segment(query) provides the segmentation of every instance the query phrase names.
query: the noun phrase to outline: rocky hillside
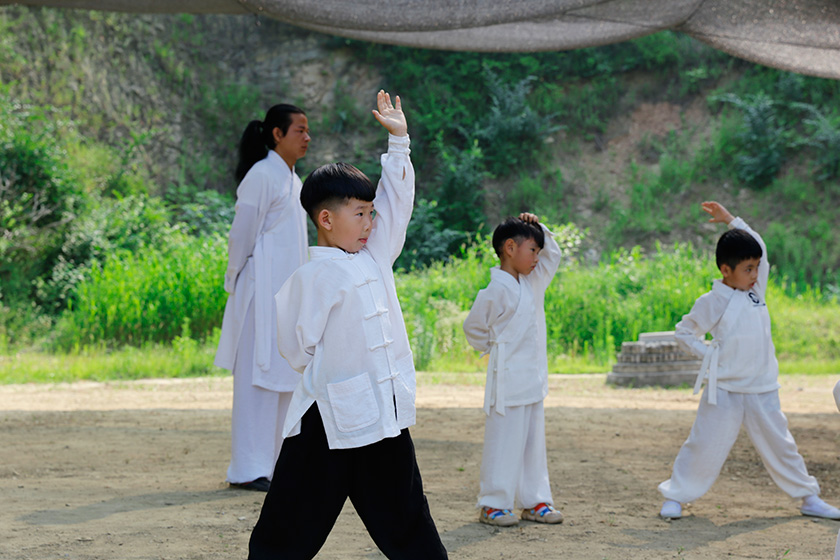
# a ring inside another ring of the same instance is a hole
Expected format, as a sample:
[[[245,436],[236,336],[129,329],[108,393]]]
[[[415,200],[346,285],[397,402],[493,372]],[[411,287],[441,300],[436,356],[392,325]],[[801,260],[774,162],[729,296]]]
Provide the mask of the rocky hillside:
[[[32,103],[57,107],[56,118],[73,118],[83,136],[126,149],[136,144],[131,161],[147,173],[158,193],[183,181],[192,186],[220,190],[231,190],[236,143],[248,120],[261,117],[269,105],[280,102],[295,102],[306,109],[314,126],[329,129],[337,101],[344,106],[369,105],[381,81],[375,71],[356,61],[333,39],[253,16],[140,16],[114,13],[11,7],[3,7],[0,13],[0,81],[14,97]],[[318,162],[354,155],[353,143],[335,134],[318,134],[307,161]]]
[[[452,254],[471,231],[490,228],[502,216],[529,208],[555,223],[571,221],[589,230],[584,248],[593,260],[616,248],[687,240],[706,248],[714,237],[702,222],[696,202],[717,197],[767,232],[782,270],[799,281],[840,282],[840,241],[834,227],[840,194],[840,87],[833,83],[750,65],[675,34],[659,34],[630,43],[567,53],[488,55],[410,50],[348,42],[250,16],[148,16],[42,8],[0,7],[0,93],[20,102],[53,108],[47,118],[72,121],[84,142],[99,143],[121,154],[117,162],[141,177],[151,194],[208,190],[232,193],[236,143],[245,124],[276,102],[291,102],[306,108],[315,139],[299,170],[303,172],[328,161],[346,160],[376,174],[376,157],[383,143],[368,114],[375,90],[384,86],[403,95],[411,121],[419,200],[405,266]]]

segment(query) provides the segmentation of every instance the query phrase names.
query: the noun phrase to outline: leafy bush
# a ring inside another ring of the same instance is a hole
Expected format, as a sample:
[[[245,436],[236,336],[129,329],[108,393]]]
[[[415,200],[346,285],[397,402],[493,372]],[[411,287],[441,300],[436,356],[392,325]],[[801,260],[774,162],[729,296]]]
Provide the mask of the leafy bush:
[[[59,321],[56,345],[65,349],[101,343],[137,345],[148,342],[170,341],[179,336],[186,338],[204,338],[220,325],[226,299],[222,280],[227,263],[225,240],[219,236],[198,238],[178,233],[162,246],[149,246],[135,253],[123,250],[110,254],[100,263],[93,264],[77,287],[77,299]]]
[[[436,201],[428,201],[422,198],[417,200],[407,232],[405,244],[402,252],[396,263],[397,268],[407,270],[424,267],[435,261],[445,261],[456,252],[458,248],[466,239],[466,234],[460,231],[449,228],[447,224],[447,216],[440,210]]]
[[[501,78],[488,67],[485,67],[484,72],[490,99],[490,105],[477,122],[471,136],[479,141],[486,167],[492,174],[499,176],[509,175],[515,167],[522,167],[531,163],[538,153],[544,134],[550,129],[546,124],[547,119],[538,115],[529,105],[527,99],[534,77],[530,76],[518,82],[510,84],[504,83]]]
[[[776,112],[776,104],[767,94],[760,93],[742,97],[732,94],[721,96],[719,100],[732,104],[743,113],[743,127],[738,137],[740,145],[736,160],[738,177],[746,183],[763,188],[773,180],[783,164],[787,134],[779,122]]]
[[[58,253],[54,266],[35,282],[37,301],[48,311],[57,312],[66,308],[72,301],[76,287],[84,279],[85,271],[92,263],[104,261],[111,254],[121,251],[135,253],[165,245],[176,230],[170,223],[170,214],[162,200],[156,197],[139,195],[115,199],[108,198],[102,199],[91,198],[88,212],[80,216],[69,225],[67,233]]]
[[[484,202],[483,183],[486,174],[483,154],[477,142],[463,150],[446,146],[441,141],[438,145],[441,162],[441,167],[437,179],[438,183],[434,198],[439,201],[440,215],[445,218],[445,228],[465,232],[479,232],[485,220],[483,206]]]
[[[25,301],[34,295],[33,281],[51,268],[57,257],[57,249],[61,244],[69,224],[84,205],[84,194],[66,163],[66,158],[55,140],[58,134],[54,116],[40,109],[24,106],[0,95],[0,289],[9,297]]]
[[[172,206],[171,210],[173,223],[177,223],[188,232],[194,235],[209,235],[214,234],[227,235],[235,214],[235,199],[229,194],[224,194],[209,190],[197,190],[183,186],[179,188],[172,188],[167,194],[166,199]]]
[[[835,224],[831,218],[815,217],[809,224],[797,223],[770,223],[764,236],[768,249],[769,256],[778,273],[791,284],[791,288],[797,291],[806,290],[808,286],[822,286],[831,285],[840,286],[840,246],[837,241]]]
[[[840,177],[840,114],[826,115],[813,105],[800,103],[795,106],[801,108],[809,116],[802,122],[810,133],[801,143],[811,147],[816,151],[816,164],[819,171],[818,179],[822,181],[833,179]]]

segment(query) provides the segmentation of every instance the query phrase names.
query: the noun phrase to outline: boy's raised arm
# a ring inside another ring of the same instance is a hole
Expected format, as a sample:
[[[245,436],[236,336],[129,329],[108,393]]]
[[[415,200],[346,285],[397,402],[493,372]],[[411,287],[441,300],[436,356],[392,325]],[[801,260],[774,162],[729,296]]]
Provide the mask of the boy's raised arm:
[[[529,276],[539,285],[540,289],[545,290],[551,282],[556,273],[561,261],[562,253],[558,244],[554,239],[553,234],[546,226],[541,223],[536,215],[527,212],[523,212],[517,217],[526,222],[536,225],[542,229],[544,234],[544,246],[539,254],[539,260],[535,269]]]
[[[754,230],[741,218],[735,217],[722,205],[714,201],[708,201],[701,204],[702,209],[711,215],[709,222],[716,223],[725,223],[731,228],[743,229],[751,235],[760,245],[762,252],[762,256],[759,263],[758,278],[754,288],[759,295],[764,299],[764,293],[767,287],[770,267],[767,252],[767,248],[761,236]]]
[[[406,119],[398,95],[393,105],[389,94],[381,90],[377,95],[377,109],[373,110],[374,117],[389,132],[388,152],[381,157],[382,173],[374,202],[377,215],[371,235],[368,241],[368,249],[375,258],[380,259],[388,258],[392,264],[398,257],[404,244],[406,231],[412,214],[414,199],[414,171],[409,157],[410,153]]]

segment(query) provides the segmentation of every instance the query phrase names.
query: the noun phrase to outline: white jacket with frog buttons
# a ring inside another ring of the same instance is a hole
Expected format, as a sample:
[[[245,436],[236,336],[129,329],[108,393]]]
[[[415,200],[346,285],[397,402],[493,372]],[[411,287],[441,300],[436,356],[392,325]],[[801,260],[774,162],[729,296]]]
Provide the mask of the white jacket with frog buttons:
[[[330,449],[362,447],[399,434],[400,430],[415,424],[415,374],[410,347],[397,295],[392,267],[404,244],[406,229],[412,213],[414,192],[414,173],[409,156],[409,137],[389,136],[389,152],[381,157],[382,173],[374,202],[377,215],[366,246],[356,254],[330,247],[310,247],[310,262],[297,270],[275,296],[278,320],[278,345],[281,353],[302,376],[294,391],[283,432],[285,438],[300,433],[300,420],[311,405],[317,402]]]

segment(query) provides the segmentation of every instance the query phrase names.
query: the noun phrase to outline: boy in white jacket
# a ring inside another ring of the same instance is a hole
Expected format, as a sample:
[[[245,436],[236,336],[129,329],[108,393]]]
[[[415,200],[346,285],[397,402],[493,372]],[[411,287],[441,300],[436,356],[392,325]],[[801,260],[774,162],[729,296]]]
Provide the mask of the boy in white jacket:
[[[787,420],[780,408],[778,392],[778,367],[771,335],[770,318],[765,299],[769,270],[764,241],[740,218],[735,218],[718,202],[703,202],[702,209],[711,215],[710,222],[728,224],[730,230],[721,236],[716,249],[716,261],[723,278],[715,281],[711,291],[698,298],[690,312],[675,327],[678,344],[704,360],[694,388],[697,394],[706,378],[707,386],[701,398],[695,422],[674,463],[671,478],[661,483],[658,488],[665,498],[660,514],[665,519],[681,518],[681,504],[696,500],[707,492],[717,477],[743,424],[772,479],[792,498],[802,499],[801,512],[806,515],[840,520],[840,510],[819,499],[820,488],[815,478],[810,476],[787,426]],[[709,346],[702,340],[710,332],[714,337]]]
[[[250,538],[249,560],[276,559],[303,560],[313,558],[323,545],[348,496],[377,546],[388,558],[430,560],[448,558],[428,509],[408,427],[415,423],[415,376],[410,347],[397,296],[392,267],[402,248],[413,205],[414,174],[409,155],[409,139],[399,97],[392,106],[389,95],[379,91],[374,117],[390,132],[388,153],[382,156],[382,175],[378,188],[357,168],[342,163],[320,166],[305,180],[300,201],[317,228],[318,246],[310,248],[310,261],[295,271],[276,295],[279,352],[301,376],[287,415],[283,433],[285,439],[259,519]]]
[[[523,213],[517,218],[508,219],[494,230],[493,246],[502,263],[491,270],[491,282],[478,295],[463,326],[468,342],[477,350],[489,354],[484,407],[486,418],[478,504],[481,522],[502,527],[517,524],[519,520],[511,510],[517,505],[522,508],[521,518],[544,523],[561,523],[563,514],[554,508],[548,476],[543,401],[548,391],[544,294],[559,265],[561,252],[550,231],[539,223],[535,214]]]

